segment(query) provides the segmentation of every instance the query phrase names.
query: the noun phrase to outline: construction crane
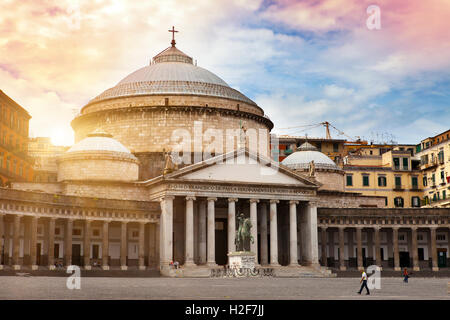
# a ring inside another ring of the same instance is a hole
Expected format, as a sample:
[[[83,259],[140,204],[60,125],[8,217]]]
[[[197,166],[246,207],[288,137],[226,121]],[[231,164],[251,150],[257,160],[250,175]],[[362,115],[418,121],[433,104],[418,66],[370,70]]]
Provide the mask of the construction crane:
[[[351,137],[341,130],[337,128],[329,122],[325,121],[317,124],[306,125],[283,128],[279,128],[280,130],[297,129],[303,129],[299,131],[303,131],[310,130],[320,126],[324,126],[326,130],[326,139],[332,139],[330,131],[330,127],[337,131],[338,134],[344,136],[348,138],[348,142],[360,142],[361,140],[359,136],[353,137]]]

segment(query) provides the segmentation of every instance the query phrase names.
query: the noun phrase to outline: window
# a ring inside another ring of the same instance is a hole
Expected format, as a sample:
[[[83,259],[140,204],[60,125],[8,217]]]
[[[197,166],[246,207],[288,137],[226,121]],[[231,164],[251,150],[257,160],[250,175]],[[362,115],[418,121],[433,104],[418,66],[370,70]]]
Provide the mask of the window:
[[[60,235],[60,228],[59,227],[55,227],[55,235]]]
[[[363,180],[363,186],[369,186],[369,175],[364,175],[362,176]]]
[[[416,196],[415,196],[411,198],[411,206],[414,207],[420,207],[420,198]]]
[[[319,151],[321,151],[322,148],[320,147],[322,147],[321,142],[317,142],[316,146]]]
[[[419,241],[423,241],[424,239],[423,234],[422,233],[418,233],[417,236],[417,240]]]
[[[134,238],[138,238],[139,236],[139,231],[137,230],[133,230],[132,233],[132,237]]]
[[[387,185],[386,181],[386,177],[384,176],[379,176],[378,179],[378,186],[383,187],[385,187]]]
[[[339,144],[337,143],[333,143],[333,152],[338,152],[339,150]]]
[[[395,198],[394,199],[394,203],[395,207],[404,207],[404,201],[402,197],[397,197]]]
[[[400,241],[405,241],[405,235],[403,234],[399,234],[398,239]]]
[[[81,236],[81,229],[77,228],[75,228],[72,230],[72,234],[75,236]]]
[[[446,190],[443,190],[442,193],[442,198],[445,199],[446,199]]]
[[[394,170],[399,170],[400,168],[400,162],[399,158],[393,158],[394,166]]]
[[[401,188],[401,178],[400,176],[396,176],[395,179],[395,187],[397,188]]]
[[[435,185],[435,173],[432,173],[432,178],[431,176],[432,184],[433,185]]]
[[[418,187],[418,178],[416,177],[412,177],[412,185],[413,189],[417,189]]]
[[[446,235],[444,234],[436,234],[436,240],[439,241],[445,241],[446,239]]]
[[[445,183],[446,181],[445,176],[445,172],[443,170],[440,172],[441,182],[441,183]]]
[[[346,185],[349,186],[353,186],[353,178],[352,180],[353,176],[351,175],[347,175],[346,178]]]
[[[409,164],[409,159],[407,158],[403,158],[403,170],[408,170]]]
[[[96,237],[100,236],[100,230],[98,229],[93,229],[92,232],[93,236]]]
[[[444,151],[442,150],[440,150],[438,154],[438,160],[440,164],[444,163]]]

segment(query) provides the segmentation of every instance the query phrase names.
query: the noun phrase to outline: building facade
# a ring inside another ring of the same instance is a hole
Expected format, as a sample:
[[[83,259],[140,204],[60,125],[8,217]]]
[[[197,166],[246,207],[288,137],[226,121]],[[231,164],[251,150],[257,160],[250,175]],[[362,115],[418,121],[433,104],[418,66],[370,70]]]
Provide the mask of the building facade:
[[[36,182],[55,182],[57,179],[57,168],[56,159],[69,149],[69,147],[63,146],[59,146],[53,145],[49,137],[37,137],[35,138],[30,138],[28,145],[28,154],[33,160],[33,164],[34,176],[33,180]]]
[[[225,268],[228,253],[236,251],[235,239],[237,218],[241,213],[251,221],[253,242],[245,244],[256,256],[258,268],[270,268],[274,275],[293,277],[310,276],[325,277],[331,275],[327,267],[336,256],[331,233],[338,227],[340,252],[345,252],[345,233],[356,227],[356,256],[359,262],[365,243],[359,236],[376,227],[407,229],[412,226],[436,231],[436,237],[448,232],[449,212],[422,211],[416,215],[407,209],[385,210],[385,198],[379,195],[367,195],[345,189],[345,173],[326,155],[310,144],[303,144],[280,164],[267,157],[269,132],[273,125],[260,107],[210,72],[194,65],[191,58],[177,49],[173,40],[171,47],[154,57],[151,64],[129,75],[116,86],[106,91],[83,107],[81,114],[72,121],[77,142],[57,159],[57,181],[12,182],[12,188],[0,188],[1,268],[53,269],[58,265],[79,265],[87,269],[154,269],[164,276],[209,277]],[[412,172],[411,159],[406,154],[390,152],[393,171]],[[433,271],[440,269],[435,258],[438,244],[430,240]],[[408,159],[408,168],[395,168],[395,157]],[[375,257],[381,252],[380,233],[376,232]],[[202,138],[193,140],[173,139],[174,132],[186,136]],[[407,248],[413,258],[419,253],[413,245]],[[228,143],[232,151],[223,152],[219,147]],[[172,262],[180,262],[181,269],[172,269]],[[399,249],[392,252],[395,266]],[[329,251],[319,249],[329,241]],[[186,161],[178,164],[177,152]],[[263,143],[250,143],[257,136]],[[345,267],[345,254],[339,260]]]
[[[345,187],[347,191],[360,192],[365,195],[375,195],[384,197],[386,206],[390,208],[407,208],[420,207],[424,188],[423,184],[422,173],[419,166],[419,159],[413,155],[412,151],[400,146],[396,146],[391,149],[383,147],[377,148],[364,148],[359,152],[351,153],[344,158],[344,168],[346,175]]]
[[[11,181],[15,180],[20,181],[32,181],[33,177],[32,159],[27,155],[28,146],[29,120],[31,117],[25,109],[0,90],[0,186],[4,186],[9,185]]]
[[[434,137],[425,139],[416,147],[418,151],[417,156],[421,158],[420,167],[423,173],[424,194],[423,195],[423,204],[428,207],[450,207],[450,200],[448,196],[450,191],[450,130],[448,130]]]

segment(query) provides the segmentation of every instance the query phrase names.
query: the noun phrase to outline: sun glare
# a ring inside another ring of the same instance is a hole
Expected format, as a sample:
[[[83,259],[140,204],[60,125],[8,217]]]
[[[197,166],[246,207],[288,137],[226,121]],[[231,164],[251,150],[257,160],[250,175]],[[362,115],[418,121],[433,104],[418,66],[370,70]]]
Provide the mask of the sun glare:
[[[74,137],[73,133],[70,129],[62,128],[56,128],[52,130],[50,138],[51,138],[52,144],[57,145],[69,146],[73,145],[74,141]]]

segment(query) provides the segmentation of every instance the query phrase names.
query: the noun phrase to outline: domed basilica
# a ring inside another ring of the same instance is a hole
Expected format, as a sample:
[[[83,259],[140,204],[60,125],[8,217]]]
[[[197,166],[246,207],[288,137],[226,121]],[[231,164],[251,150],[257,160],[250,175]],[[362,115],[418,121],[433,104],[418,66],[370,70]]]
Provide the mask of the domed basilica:
[[[208,277],[219,274],[228,263],[228,254],[237,251],[235,239],[238,218],[242,213],[251,223],[252,242],[245,243],[246,250],[254,254],[257,268],[269,269],[274,276],[331,276],[326,264],[337,255],[328,249],[328,242],[335,229],[339,231],[339,245],[344,253],[344,228],[357,230],[356,253],[346,251],[347,259],[356,255],[358,268],[362,266],[361,227],[377,230],[378,223],[391,215],[384,211],[384,198],[345,192],[343,171],[331,160],[306,142],[280,164],[270,159],[270,132],[274,125],[260,106],[217,76],[193,63],[193,59],[178,49],[173,39],[170,47],[153,57],[150,64],[128,75],[116,85],[89,101],[71,124],[75,132],[75,145],[58,159],[58,182],[14,182],[11,189],[0,189],[0,205],[4,217],[0,219],[11,236],[6,238],[7,264],[16,269],[26,266],[54,269],[55,263],[80,265],[89,270],[95,264],[105,270],[133,268],[156,271],[165,276]],[[176,151],[183,155],[183,161],[179,163],[170,151]],[[369,218],[361,210],[369,207],[374,209]],[[173,269],[173,262],[179,262],[181,269]],[[19,247],[20,237],[28,244]],[[338,260],[345,267],[344,255]],[[30,231],[22,235],[20,227]]]

